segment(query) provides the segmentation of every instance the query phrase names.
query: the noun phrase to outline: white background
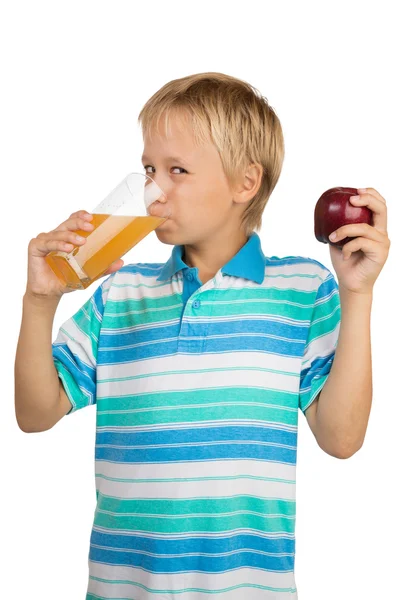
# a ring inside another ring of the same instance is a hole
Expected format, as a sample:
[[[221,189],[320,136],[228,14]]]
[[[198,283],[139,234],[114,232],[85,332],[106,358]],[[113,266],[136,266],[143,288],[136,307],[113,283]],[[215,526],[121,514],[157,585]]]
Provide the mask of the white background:
[[[15,421],[13,372],[26,280],[28,242],[39,233],[53,229],[76,209],[92,210],[127,173],[140,169],[142,141],[136,118],[145,101],[166,82],[197,72],[220,71],[249,81],[267,97],[282,122],[287,152],[281,176],[265,211],[261,238],[265,255],[299,255],[316,259],[332,270],[328,246],[314,239],[313,209],[321,193],[332,186],[375,187],[387,201],[389,237],[392,243],[388,259],[375,285],[371,320],[374,397],[364,448],[347,461],[333,458],[321,451],[300,412],[297,480],[296,577],[300,600],[370,600],[398,598],[399,533],[397,482],[398,477],[399,365],[398,275],[399,271],[399,62],[398,21],[393,2],[219,2],[47,1],[14,1],[3,5],[0,17],[1,85],[1,117],[2,291],[1,295],[2,333],[1,503],[2,599],[72,600],[86,597],[89,539],[95,507],[94,458],[95,406],[61,420],[51,431],[31,435],[20,432]],[[123,258],[126,262],[166,262],[173,247],[161,244],[153,233]],[[97,285],[62,298],[54,323],[53,340],[61,323],[70,317],[94,291]]]

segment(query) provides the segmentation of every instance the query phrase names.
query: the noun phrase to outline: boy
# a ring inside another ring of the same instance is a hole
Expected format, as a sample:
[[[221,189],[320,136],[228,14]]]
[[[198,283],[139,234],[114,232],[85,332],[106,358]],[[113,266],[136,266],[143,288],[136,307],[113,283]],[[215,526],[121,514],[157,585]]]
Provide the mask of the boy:
[[[148,101],[140,114],[144,140],[143,169],[165,190],[172,215],[155,233],[161,242],[175,246],[166,264],[124,264],[120,259],[108,269],[109,275],[79,311],[60,328],[56,341],[50,346],[53,317],[62,294],[66,291],[45,266],[44,255],[70,241],[78,245],[71,231],[91,222],[87,212],[75,213],[57,229],[31,240],[23,320],[16,361],[16,415],[23,431],[41,431],[51,427],[63,416],[96,402],[96,478],[97,504],[90,542],[88,600],[101,598],[142,600],[218,598],[225,600],[285,600],[298,598],[294,576],[295,544],[295,489],[298,407],[303,411],[320,447],[332,456],[347,458],[362,445],[369,413],[371,386],[368,350],[371,295],[356,280],[338,249],[330,246],[332,259],[346,284],[340,290],[330,270],[312,258],[264,256],[256,230],[260,229],[262,212],[278,180],[285,152],[281,124],[266,99],[247,83],[220,73],[198,74],[168,83]],[[376,192],[363,200],[383,219],[384,201]],[[346,341],[356,335],[361,356],[346,355]],[[371,227],[380,245],[379,260],[382,264],[387,237]],[[344,250],[358,251],[367,238],[356,238]]]

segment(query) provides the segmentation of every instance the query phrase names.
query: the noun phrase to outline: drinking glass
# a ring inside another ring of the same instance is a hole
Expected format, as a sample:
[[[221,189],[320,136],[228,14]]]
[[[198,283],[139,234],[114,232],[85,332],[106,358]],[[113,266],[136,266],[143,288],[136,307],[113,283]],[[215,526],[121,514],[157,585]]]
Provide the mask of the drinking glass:
[[[124,255],[146,236],[162,224],[170,216],[168,207],[166,203],[167,197],[158,185],[147,175],[140,173],[130,173],[123,180],[106,198],[91,211],[93,218],[91,222],[95,228],[91,231],[77,230],[77,234],[86,238],[86,243],[68,252],[58,251],[53,251],[46,255],[45,259],[54,272],[66,287],[74,289],[85,289],[106,270],[115,261]]]

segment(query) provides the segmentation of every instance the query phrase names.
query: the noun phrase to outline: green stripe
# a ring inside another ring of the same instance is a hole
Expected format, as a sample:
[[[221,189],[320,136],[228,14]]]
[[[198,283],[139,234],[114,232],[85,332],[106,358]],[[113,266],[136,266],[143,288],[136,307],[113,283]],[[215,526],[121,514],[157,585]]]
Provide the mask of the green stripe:
[[[212,318],[239,316],[237,317],[249,316],[254,319],[257,315],[261,315],[267,319],[274,317],[286,317],[300,321],[305,321],[304,328],[311,317],[312,307],[308,302],[303,306],[297,306],[291,302],[281,300],[275,301],[268,296],[257,301],[252,300],[233,303],[228,294],[226,302],[221,302],[215,301],[209,303],[202,300],[202,306],[208,306],[212,312]]]
[[[161,322],[170,321],[175,319],[180,320],[182,308],[182,303],[174,308],[168,308],[160,307],[160,310],[150,312],[146,309],[143,310],[136,314],[124,315],[116,315],[114,316],[104,315],[102,328],[115,330],[115,333],[119,333],[118,329],[122,329],[140,325],[156,324]]]
[[[203,401],[201,407],[186,408],[178,406],[174,409],[169,408],[160,411],[160,407],[143,412],[125,411],[119,411],[115,413],[97,411],[97,427],[114,426],[114,427],[171,424],[184,422],[188,423],[210,421],[218,421],[225,422],[228,415],[230,420],[238,420],[242,421],[253,420],[297,426],[298,420],[298,412],[297,407],[291,409],[254,405],[244,402],[240,404],[236,402],[230,404],[209,406]]]
[[[109,298],[106,305],[107,310],[104,314],[108,316],[117,316],[121,311],[121,306],[124,312],[135,311],[154,310],[152,309],[166,308],[182,303],[182,293],[176,293],[168,295],[154,298],[146,296],[138,299],[130,298],[122,298],[118,300],[113,300]]]
[[[317,317],[314,316],[313,322],[310,326],[308,333],[308,337],[307,344],[309,345],[313,341],[320,337],[331,333],[336,327],[341,317],[341,306],[336,302],[333,309],[332,301],[328,304],[324,304],[318,307]]]
[[[204,406],[216,404],[237,403],[238,405],[242,403],[246,404],[257,403],[267,408],[284,409],[289,409],[297,411],[297,407],[293,404],[298,395],[297,393],[261,387],[237,386],[227,386],[223,387],[186,388],[182,390],[174,390],[170,389],[133,395],[101,397],[98,393],[97,402],[97,410],[100,415],[107,411],[123,411],[147,409],[149,410],[188,407],[199,405]]]
[[[178,498],[152,498],[148,499],[140,498],[125,498],[115,497],[99,493],[98,508],[102,510],[115,513],[119,516],[123,516],[132,513],[143,516],[187,516],[192,519],[198,515],[217,517],[240,511],[247,511],[260,516],[270,516],[282,514],[286,517],[295,516],[296,509],[294,500],[271,498],[262,498],[245,494],[241,494],[223,497]]]
[[[203,308],[209,307],[213,317],[237,316],[261,314],[268,316],[286,316],[307,323],[311,318],[316,291],[304,291],[296,289],[262,288],[234,289],[226,290],[218,288],[204,291],[201,295]],[[118,301],[108,299],[103,323],[103,327],[116,329],[132,326],[141,315],[146,315],[146,324],[155,323],[180,317],[182,308],[182,294],[176,294],[155,298],[145,297],[137,300],[130,298]],[[131,315],[120,315],[122,302],[124,312],[133,311]],[[328,299],[321,307],[327,305],[332,306],[332,299]],[[225,300],[218,300],[218,296],[222,296]]]
[[[83,393],[77,384],[73,376],[69,372],[65,366],[56,358],[54,358],[54,363],[58,373],[58,376],[61,380],[66,393],[72,405],[73,410],[70,410],[68,414],[75,411],[88,405],[89,400]]]
[[[254,319],[256,315],[265,315],[267,318],[271,316],[280,317],[290,316],[290,318],[305,322],[304,327],[311,318],[312,306],[295,306],[288,303],[276,303],[266,298],[257,302],[251,301],[234,303],[229,300],[225,303],[213,301],[208,302],[204,300],[203,295],[201,300],[203,309],[202,318],[212,318],[242,316],[250,316]],[[166,306],[160,303],[158,307],[148,307],[144,305],[141,309],[126,315],[120,315],[121,309],[111,316],[108,311],[104,316],[103,323],[103,328],[113,329],[118,333],[117,329],[121,329],[144,323],[149,324],[153,324],[175,319],[180,319],[182,311],[182,303],[171,306]],[[145,315],[145,321],[141,320]]]
[[[153,594],[170,594],[172,595],[190,592],[206,593],[211,595],[224,593],[243,588],[252,588],[285,593],[294,593],[296,588],[279,588],[270,586],[266,586],[258,584],[249,584],[251,583],[240,584],[226,588],[220,588],[217,590],[212,590],[200,588],[182,588],[178,590],[174,590],[166,589],[162,590],[150,588],[142,584],[128,580],[111,580],[95,577],[91,575],[89,579],[103,583],[111,584],[121,584],[134,586]],[[116,598],[104,597],[91,594],[87,594],[86,600],[133,600],[130,598]]]
[[[156,516],[148,517],[141,515],[128,516],[103,513],[96,507],[95,520],[95,526],[117,531],[121,529],[138,532],[174,534],[181,533],[189,534],[191,532],[230,532],[237,529],[252,529],[256,531],[271,533],[283,532],[289,534],[294,534],[295,526],[295,516],[289,516],[281,515],[277,516],[250,514],[241,512],[235,515],[228,516],[210,515],[205,517],[192,515],[182,516],[168,516],[161,518]]]

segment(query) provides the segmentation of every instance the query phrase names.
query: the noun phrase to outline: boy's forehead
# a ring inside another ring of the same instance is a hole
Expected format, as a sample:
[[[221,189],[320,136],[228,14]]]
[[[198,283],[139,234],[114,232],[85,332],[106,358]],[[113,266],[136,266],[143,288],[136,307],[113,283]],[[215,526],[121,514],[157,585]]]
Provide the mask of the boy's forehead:
[[[155,153],[165,155],[166,159],[187,160],[190,156],[195,157],[202,149],[203,144],[198,141],[194,135],[192,122],[186,115],[170,114],[167,121],[165,117],[161,117],[159,123],[152,125],[149,129],[148,134],[144,136],[144,142],[143,159],[150,158]]]
[[[159,118],[158,122],[151,123],[148,129],[148,135],[145,136],[145,142],[150,143],[153,141],[172,144],[175,142],[181,143],[194,144],[194,138],[190,121],[187,116],[177,113],[172,113],[167,116],[163,115]]]

